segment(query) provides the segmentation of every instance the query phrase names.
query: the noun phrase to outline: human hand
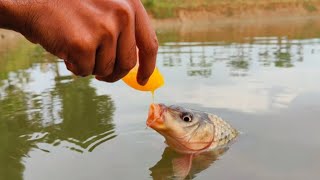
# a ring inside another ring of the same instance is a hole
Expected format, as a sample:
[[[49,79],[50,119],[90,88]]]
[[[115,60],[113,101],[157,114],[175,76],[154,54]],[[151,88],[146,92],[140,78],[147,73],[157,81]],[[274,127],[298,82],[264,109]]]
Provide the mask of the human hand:
[[[41,44],[46,50],[64,60],[67,68],[75,74],[80,76],[95,75],[97,79],[109,82],[114,82],[125,76],[136,64],[137,59],[136,48],[139,47],[139,68],[137,78],[138,82],[143,85],[147,82],[154,69],[155,65],[158,46],[156,35],[150,24],[147,14],[142,4],[139,0],[70,0],[66,1],[62,0],[26,0],[24,1],[6,1],[4,4],[7,20],[4,27],[15,30],[21,33],[32,42]]]

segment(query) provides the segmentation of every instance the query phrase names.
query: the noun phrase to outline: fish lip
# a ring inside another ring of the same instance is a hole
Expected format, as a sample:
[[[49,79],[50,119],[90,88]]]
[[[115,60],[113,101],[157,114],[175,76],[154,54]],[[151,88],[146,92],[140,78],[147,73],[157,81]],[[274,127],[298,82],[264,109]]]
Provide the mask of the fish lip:
[[[154,118],[151,121],[150,118],[151,115],[149,110],[149,113],[148,118],[146,124],[147,126],[152,128],[151,125],[157,122],[158,123],[159,123],[163,124],[164,120],[163,121],[163,116],[164,112],[165,112],[169,109],[163,104],[151,104],[151,106],[150,108],[155,108],[153,107],[152,106],[158,106],[160,108],[160,112],[158,117]],[[153,117],[155,116],[155,112],[153,109],[152,113]]]

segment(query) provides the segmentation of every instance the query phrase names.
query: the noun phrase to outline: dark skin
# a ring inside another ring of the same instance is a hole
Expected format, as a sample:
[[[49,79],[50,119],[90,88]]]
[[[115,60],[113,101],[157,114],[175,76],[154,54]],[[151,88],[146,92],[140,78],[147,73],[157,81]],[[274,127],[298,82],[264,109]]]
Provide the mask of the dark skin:
[[[10,29],[21,33],[29,40],[34,43],[38,43],[43,46],[46,50],[64,60],[68,70],[72,71],[76,75],[82,76],[95,75],[98,80],[109,82],[115,82],[123,77],[136,65],[137,59],[136,47],[139,47],[139,68],[137,78],[139,84],[143,85],[147,82],[155,67],[156,57],[158,49],[158,43],[156,35],[150,24],[148,16],[140,0],[0,0],[0,28]]]

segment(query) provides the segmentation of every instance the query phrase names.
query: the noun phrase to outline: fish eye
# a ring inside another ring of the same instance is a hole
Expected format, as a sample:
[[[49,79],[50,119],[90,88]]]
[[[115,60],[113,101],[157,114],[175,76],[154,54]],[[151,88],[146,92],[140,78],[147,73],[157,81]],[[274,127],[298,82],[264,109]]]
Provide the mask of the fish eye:
[[[192,120],[192,115],[190,114],[184,114],[182,117],[183,121],[187,122],[191,122]]]

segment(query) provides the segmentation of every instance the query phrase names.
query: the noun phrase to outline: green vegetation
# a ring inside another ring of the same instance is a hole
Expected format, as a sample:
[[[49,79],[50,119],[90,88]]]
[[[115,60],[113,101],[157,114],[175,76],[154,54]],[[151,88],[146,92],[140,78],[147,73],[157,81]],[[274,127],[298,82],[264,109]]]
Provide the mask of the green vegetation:
[[[304,1],[303,6],[306,10],[310,12],[314,12],[317,11],[317,8],[312,2],[308,1]]]
[[[176,17],[179,9],[192,9],[205,8],[210,6],[214,0],[177,0],[173,1],[169,0],[141,0],[148,11],[150,13],[156,18],[165,18]]]
[[[320,0],[177,0],[173,1],[169,0],[142,0],[142,1],[148,12],[150,14],[155,18],[161,19],[166,18],[177,17],[180,10],[200,10],[210,12],[214,12],[220,15],[228,16],[232,16],[241,11],[242,12],[255,9],[259,9],[268,10],[272,11],[278,8],[289,7],[294,7],[298,6],[303,7],[306,11],[311,12],[318,11]]]

